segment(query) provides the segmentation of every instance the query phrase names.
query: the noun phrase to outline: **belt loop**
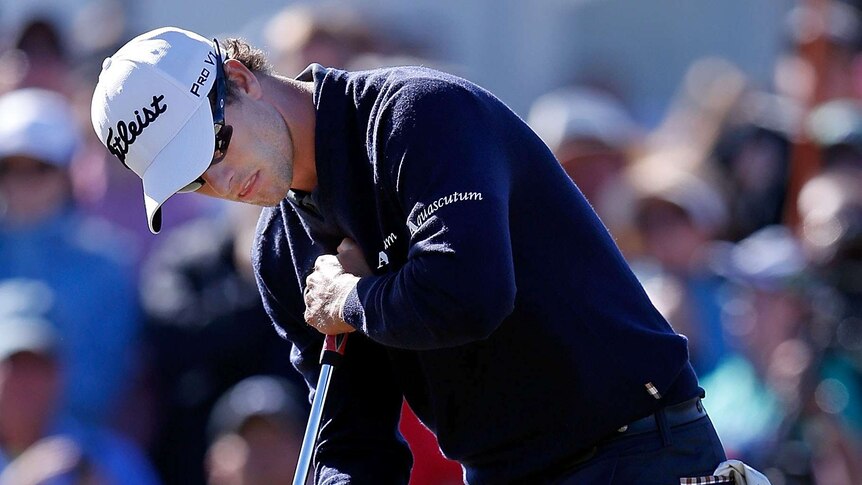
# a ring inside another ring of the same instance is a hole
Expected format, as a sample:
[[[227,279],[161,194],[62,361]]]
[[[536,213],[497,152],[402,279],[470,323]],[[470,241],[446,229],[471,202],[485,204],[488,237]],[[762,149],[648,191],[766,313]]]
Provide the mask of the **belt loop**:
[[[662,441],[663,446],[667,446],[671,445],[672,441],[671,432],[667,422],[667,419],[664,408],[658,410],[655,414],[656,423],[660,433]]]

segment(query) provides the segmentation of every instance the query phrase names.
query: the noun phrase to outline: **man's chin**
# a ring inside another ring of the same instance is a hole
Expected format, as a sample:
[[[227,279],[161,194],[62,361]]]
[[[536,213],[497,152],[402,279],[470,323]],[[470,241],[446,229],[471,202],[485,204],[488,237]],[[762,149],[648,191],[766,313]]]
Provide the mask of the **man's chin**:
[[[244,200],[240,202],[242,202],[262,207],[276,207],[280,205],[283,200],[287,197],[286,192],[283,197],[277,199],[274,197],[267,197],[259,199],[253,200]]]
[[[273,203],[269,201],[255,200],[241,200],[237,201],[246,204],[261,207],[274,207],[280,205],[277,203]]]

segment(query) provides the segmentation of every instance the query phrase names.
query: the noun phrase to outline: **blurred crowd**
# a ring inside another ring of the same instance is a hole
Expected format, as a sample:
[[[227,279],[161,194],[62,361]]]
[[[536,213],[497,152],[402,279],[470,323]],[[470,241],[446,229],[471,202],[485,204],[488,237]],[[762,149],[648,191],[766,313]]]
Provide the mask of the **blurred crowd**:
[[[772,86],[758,86],[728,60],[703,58],[690,67],[661,125],[652,128],[637,126],[620,99],[596,86],[573,86],[544,95],[533,104],[527,121],[538,131],[605,222],[655,304],[678,333],[688,336],[691,359],[706,392],[705,404],[730,457],[741,459],[765,472],[774,484],[862,484],[862,227],[862,26],[858,2],[802,2],[787,16],[785,49],[777,62]]]
[[[239,485],[290,483],[309,407],[307,389],[289,363],[290,344],[279,339],[262,309],[252,273],[249,251],[259,208],[223,204],[198,196],[179,195],[171,199],[161,236],[151,237],[143,221],[139,180],[101,147],[89,124],[89,101],[103,58],[129,39],[118,4],[101,1],[88,18],[115,26],[69,39],[47,18],[34,18],[13,32],[0,32],[0,483],[197,484]],[[688,336],[691,360],[707,393],[705,403],[731,458],[741,459],[765,472],[774,484],[862,484],[862,17],[858,1],[801,2],[786,19],[786,42],[769,87],[756,84],[726,59],[702,59],[692,65],[660,125],[640,125],[626,108],[625,94],[606,91],[599,83],[568,86],[539,97],[524,118],[553,150],[563,169],[595,207],[657,307],[679,333]],[[271,19],[262,33],[276,71],[295,75],[311,62],[350,70],[404,64],[444,65],[424,48],[390,35],[351,10],[292,5]],[[415,455],[413,485],[461,483],[460,468],[442,457],[433,438],[405,405],[401,428]]]

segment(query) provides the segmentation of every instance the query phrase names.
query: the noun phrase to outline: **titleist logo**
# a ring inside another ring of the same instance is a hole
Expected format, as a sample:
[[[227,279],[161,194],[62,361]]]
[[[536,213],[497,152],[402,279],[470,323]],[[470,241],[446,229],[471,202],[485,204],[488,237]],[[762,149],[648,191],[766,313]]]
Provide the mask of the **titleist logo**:
[[[116,136],[114,133],[114,129],[110,127],[107,138],[107,143],[109,151],[125,164],[125,159],[130,147],[147,126],[158,118],[160,114],[164,113],[168,108],[168,104],[162,104],[165,95],[154,96],[149,107],[144,107],[140,110],[134,110],[135,120],[127,122],[120,120],[116,126]]]

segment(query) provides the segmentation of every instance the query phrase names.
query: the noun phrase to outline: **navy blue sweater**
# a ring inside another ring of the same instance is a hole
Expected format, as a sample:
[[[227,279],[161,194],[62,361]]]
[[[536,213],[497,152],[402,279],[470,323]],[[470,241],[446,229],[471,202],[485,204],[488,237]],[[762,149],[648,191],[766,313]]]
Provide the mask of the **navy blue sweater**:
[[[689,362],[685,337],[676,335],[650,302],[598,217],[548,149],[521,119],[490,93],[462,79],[426,68],[397,68],[353,73],[313,66],[300,79],[315,81],[317,188],[303,204],[290,197],[261,215],[255,247],[255,268],[264,303],[279,332],[293,343],[292,362],[314,388],[323,336],[303,322],[302,288],[318,254],[333,253],[343,236],[356,240],[376,275],[362,278],[345,303],[345,319],[359,331],[350,336],[344,363],[332,376],[317,453],[318,479],[333,483],[407,483],[411,458],[397,430],[402,396],[437,437],[444,454],[463,463],[468,483],[530,482],[539,472],[564,467],[577,455],[625,424],[700,392]]]

